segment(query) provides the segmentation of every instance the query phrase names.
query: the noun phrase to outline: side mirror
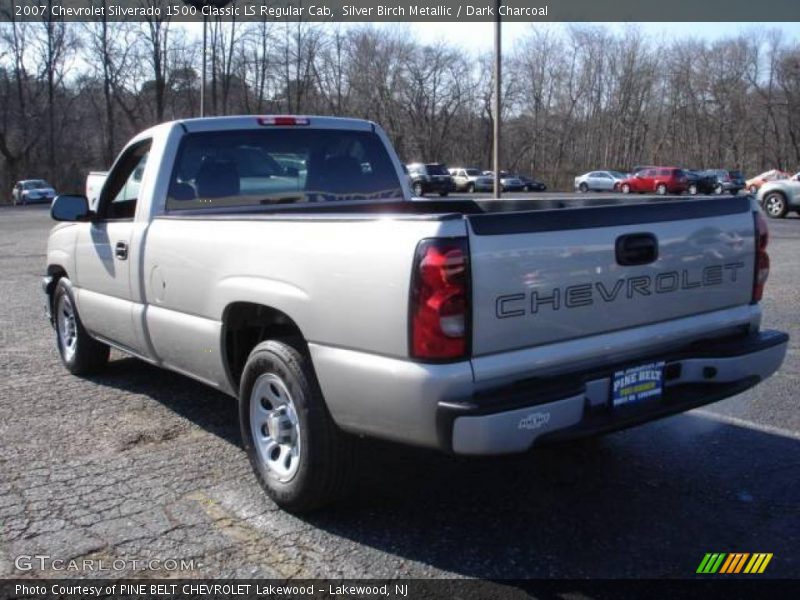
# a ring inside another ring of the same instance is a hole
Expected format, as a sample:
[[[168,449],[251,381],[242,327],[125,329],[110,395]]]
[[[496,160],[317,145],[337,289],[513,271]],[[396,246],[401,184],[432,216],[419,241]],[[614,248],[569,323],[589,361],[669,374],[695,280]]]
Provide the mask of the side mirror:
[[[51,217],[57,221],[66,221],[71,222],[88,220],[94,214],[90,211],[87,197],[80,195],[59,195],[54,200],[51,206]]]

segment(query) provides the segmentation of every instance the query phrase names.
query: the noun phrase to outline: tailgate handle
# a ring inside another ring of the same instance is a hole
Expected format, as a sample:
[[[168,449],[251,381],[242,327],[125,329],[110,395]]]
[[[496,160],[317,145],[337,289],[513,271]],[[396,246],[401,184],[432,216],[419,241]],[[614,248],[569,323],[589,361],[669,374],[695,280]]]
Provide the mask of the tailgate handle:
[[[656,261],[658,257],[658,241],[654,234],[650,233],[635,233],[621,236],[617,238],[615,246],[616,260],[619,265],[626,266],[645,265]]]

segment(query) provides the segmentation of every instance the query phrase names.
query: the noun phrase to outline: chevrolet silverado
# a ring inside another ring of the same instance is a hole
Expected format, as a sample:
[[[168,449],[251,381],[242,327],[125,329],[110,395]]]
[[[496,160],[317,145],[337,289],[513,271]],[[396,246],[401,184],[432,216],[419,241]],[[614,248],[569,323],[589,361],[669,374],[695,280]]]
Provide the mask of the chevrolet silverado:
[[[334,500],[346,487],[354,456],[352,435],[371,436],[463,455],[517,454],[545,441],[620,429],[717,401],[754,386],[780,368],[787,348],[787,334],[760,329],[760,301],[769,269],[767,222],[752,197],[702,199],[415,201],[402,166],[382,129],[372,122],[325,117],[243,116],[184,120],[161,124],[138,135],[124,148],[105,179],[95,209],[84,196],[60,195],[50,209],[57,224],[50,233],[43,290],[62,362],[76,376],[96,372],[108,362],[110,347],[198,380],[237,398],[242,438],[258,480],[277,504],[292,512],[309,510]]]

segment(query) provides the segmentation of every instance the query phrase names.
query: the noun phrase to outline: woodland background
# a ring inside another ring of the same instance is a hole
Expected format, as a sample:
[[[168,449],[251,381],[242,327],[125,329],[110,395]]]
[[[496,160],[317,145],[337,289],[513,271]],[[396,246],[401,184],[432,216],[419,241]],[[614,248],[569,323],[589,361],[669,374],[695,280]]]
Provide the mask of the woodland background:
[[[739,168],[749,175],[771,168],[800,169],[800,44],[764,27],[713,42],[697,38],[652,39],[633,26],[617,33],[597,26],[573,26],[557,30],[532,25],[526,36],[505,47],[502,110],[503,168],[542,178],[553,188],[569,189],[574,175],[596,168],[628,169],[635,164],[670,164],[698,168]],[[471,54],[443,42],[427,46],[414,39],[413,25],[388,27],[295,23],[243,23],[209,20],[206,108],[207,115],[285,113],[339,115],[373,119],[386,129],[404,161],[441,161],[453,166],[490,167],[493,119],[491,55]],[[88,170],[106,169],[129,136],[160,121],[198,116],[201,58],[200,31],[161,19],[138,23],[44,21],[0,23],[0,189],[0,202],[8,202],[13,181],[31,177],[45,177],[61,191],[81,191]]]

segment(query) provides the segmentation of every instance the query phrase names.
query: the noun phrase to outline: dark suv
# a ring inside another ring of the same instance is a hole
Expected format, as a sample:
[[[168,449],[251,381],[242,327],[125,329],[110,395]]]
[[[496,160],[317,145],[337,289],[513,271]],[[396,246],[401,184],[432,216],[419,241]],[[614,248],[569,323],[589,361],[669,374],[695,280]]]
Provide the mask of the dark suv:
[[[716,179],[717,185],[715,189],[715,193],[720,194],[724,192],[728,192],[732,195],[736,195],[741,190],[745,188],[745,178],[741,171],[737,170],[712,169],[705,172]]]
[[[450,192],[454,190],[454,182],[446,166],[440,163],[409,163],[407,168],[411,186],[415,196],[423,196],[428,193],[437,193],[441,196],[447,196]]]

